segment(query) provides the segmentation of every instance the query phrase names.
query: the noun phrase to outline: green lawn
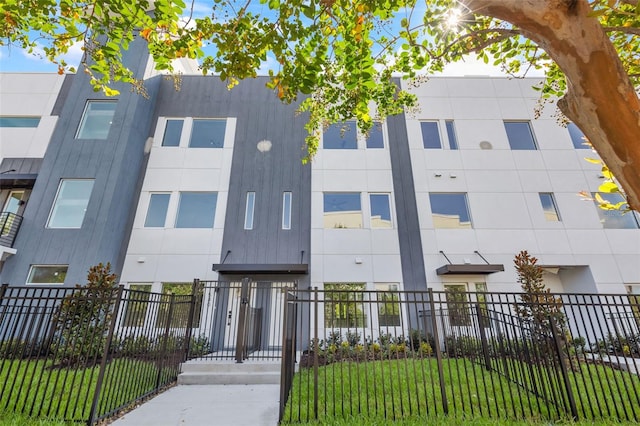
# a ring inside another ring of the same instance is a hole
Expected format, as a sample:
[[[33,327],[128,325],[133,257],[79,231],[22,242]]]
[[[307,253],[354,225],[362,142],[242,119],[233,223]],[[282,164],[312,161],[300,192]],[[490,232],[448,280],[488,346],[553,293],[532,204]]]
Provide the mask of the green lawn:
[[[37,423],[41,420],[34,420],[34,423],[24,423],[26,417],[50,417],[69,421],[86,421],[89,417],[92,402],[98,378],[99,367],[71,369],[54,367],[51,360],[0,360],[0,425],[9,424],[57,425],[65,423]],[[127,404],[154,390],[158,381],[159,369],[156,363],[122,358],[110,362],[107,367],[97,413],[107,413]],[[165,368],[160,375],[160,382],[166,384],[172,381],[176,373]]]
[[[314,410],[314,368],[303,368],[296,374],[284,416],[285,422],[294,423],[311,421],[317,417],[321,424],[351,425],[372,425],[383,424],[391,419],[405,421],[406,425],[421,424],[437,419],[436,423],[458,424],[473,421],[479,424],[498,424],[486,419],[499,419],[500,423],[524,420],[535,423],[569,419],[567,406],[558,406],[548,401],[562,399],[562,378],[539,367],[513,361],[509,367],[511,380],[464,359],[443,359],[443,372],[448,413],[445,417],[436,360],[432,358],[359,362],[339,362],[318,368],[318,411]],[[582,371],[570,372],[569,377],[579,417],[586,421],[613,422],[640,419],[640,404],[637,396],[640,391],[640,381],[637,376],[592,364],[582,364]],[[525,386],[530,389],[537,389],[539,396],[525,390]]]

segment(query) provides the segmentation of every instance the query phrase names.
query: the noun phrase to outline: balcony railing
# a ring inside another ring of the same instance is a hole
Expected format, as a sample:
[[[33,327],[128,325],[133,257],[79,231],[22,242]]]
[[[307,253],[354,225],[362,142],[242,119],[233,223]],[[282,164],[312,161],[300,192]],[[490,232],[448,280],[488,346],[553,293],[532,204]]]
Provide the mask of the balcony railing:
[[[22,216],[9,212],[0,212],[0,246],[12,247],[22,221]]]

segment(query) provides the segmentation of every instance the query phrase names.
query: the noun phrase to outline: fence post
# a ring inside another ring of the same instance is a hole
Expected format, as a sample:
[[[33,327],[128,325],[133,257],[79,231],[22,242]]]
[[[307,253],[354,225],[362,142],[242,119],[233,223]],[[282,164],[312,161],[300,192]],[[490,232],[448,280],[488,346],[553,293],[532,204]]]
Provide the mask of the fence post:
[[[285,291],[285,300],[283,312],[283,326],[282,357],[281,365],[279,422],[283,421],[284,412],[289,395],[295,371],[295,338],[297,319],[297,311],[296,298],[290,291]]]
[[[549,315],[550,326],[554,341],[554,347],[556,351],[558,361],[562,375],[571,413],[574,420],[577,420],[578,414],[575,400],[571,386],[567,365],[565,361],[565,356],[562,349],[562,344],[557,332],[557,324],[552,315]]]
[[[485,367],[489,372],[491,369],[491,363],[490,356],[489,352],[484,320],[480,303],[477,303],[475,307],[476,313],[478,320],[479,331],[481,340],[481,344],[484,358]]]
[[[162,347],[160,354],[160,359],[158,365],[158,372],[155,389],[159,389],[162,377],[162,371],[164,367],[164,360],[166,356],[168,340],[173,313],[175,301],[175,296],[172,292],[169,295],[169,308],[165,325]]]
[[[91,408],[89,415],[88,426],[93,425],[97,412],[98,404],[104,378],[106,372],[107,360],[109,351],[115,330],[115,326],[119,315],[119,309],[124,287],[123,285],[119,285],[117,291],[112,315],[106,339],[99,370]]]
[[[197,303],[198,297],[198,293],[200,289],[200,280],[196,278],[193,282],[192,288],[192,292],[191,302],[189,308],[188,319],[186,331],[185,336],[185,340],[186,344],[184,357],[183,358],[183,363],[189,359],[193,325],[195,313],[195,308]]]
[[[246,330],[246,318],[248,310],[249,300],[249,279],[245,277],[242,281],[241,293],[240,297],[241,301],[237,328],[236,351],[236,363],[242,363],[245,358]]]
[[[433,329],[434,342],[437,364],[443,408],[444,413],[448,415],[448,403],[445,386],[445,379],[444,375],[442,354],[435,311],[435,307],[433,291],[430,287],[428,293],[431,314],[431,318]]]

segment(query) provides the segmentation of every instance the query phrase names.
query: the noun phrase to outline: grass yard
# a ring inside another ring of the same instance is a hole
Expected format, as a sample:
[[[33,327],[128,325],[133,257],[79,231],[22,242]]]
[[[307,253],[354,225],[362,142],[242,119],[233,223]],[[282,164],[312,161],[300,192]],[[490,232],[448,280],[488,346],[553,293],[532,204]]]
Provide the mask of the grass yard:
[[[473,421],[479,424],[531,424],[568,419],[571,413],[562,401],[561,379],[538,367],[516,362],[519,370],[513,364],[511,371],[519,385],[501,375],[489,372],[479,365],[465,359],[443,359],[445,391],[449,414],[445,416],[436,360],[432,358],[359,362],[339,362],[318,368],[318,403],[317,418],[321,424],[350,425],[378,425],[393,420],[402,420],[398,425],[430,424],[459,424]],[[638,400],[640,381],[637,376],[615,370],[601,365],[583,364],[581,372],[571,372],[569,377],[579,416],[586,421],[611,422],[640,419],[640,404]],[[312,422],[316,417],[314,406],[314,369],[309,367],[296,373],[284,416],[285,423]],[[523,387],[538,389],[540,398]],[[532,423],[516,423],[522,419]]]
[[[47,423],[43,420],[33,420],[34,423],[24,423],[29,415],[34,418],[49,417],[71,421],[86,421],[89,417],[92,402],[98,378],[99,367],[71,369],[54,367],[51,360],[0,360],[0,424],[56,425],[65,423]],[[137,399],[154,390],[158,381],[159,370],[155,363],[123,358],[114,360],[107,366],[97,412],[102,414],[111,412]],[[163,369],[159,382],[165,384],[172,381],[176,373],[169,369]]]

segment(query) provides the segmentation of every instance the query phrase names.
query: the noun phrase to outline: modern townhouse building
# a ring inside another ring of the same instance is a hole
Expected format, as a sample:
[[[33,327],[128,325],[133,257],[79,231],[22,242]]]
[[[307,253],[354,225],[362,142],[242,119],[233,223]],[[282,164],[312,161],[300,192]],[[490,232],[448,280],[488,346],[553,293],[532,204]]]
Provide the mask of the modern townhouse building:
[[[304,164],[305,116],[296,114],[296,105],[283,105],[265,85],[266,77],[244,81],[231,91],[215,76],[184,75],[178,83],[152,72],[144,47],[133,44],[126,57],[138,77],[145,80],[146,97],[121,86],[119,95],[111,99],[93,91],[86,75],[0,74],[0,202],[2,206],[1,282],[17,286],[52,285],[70,286],[84,282],[89,266],[110,261],[121,282],[134,289],[162,292],[186,290],[194,279],[228,281],[242,278],[295,283],[300,287],[388,290],[464,289],[470,291],[519,291],[512,262],[514,255],[524,248],[540,260],[548,287],[557,292],[640,293],[640,234],[638,214],[603,211],[577,194],[581,191],[595,192],[603,179],[598,166],[583,159],[597,156],[585,146],[575,125],[561,126],[550,106],[537,117],[538,93],[531,88],[538,80],[479,77],[434,77],[413,90],[421,103],[418,111],[386,118],[367,135],[360,134],[352,121],[326,129],[316,158]]]

